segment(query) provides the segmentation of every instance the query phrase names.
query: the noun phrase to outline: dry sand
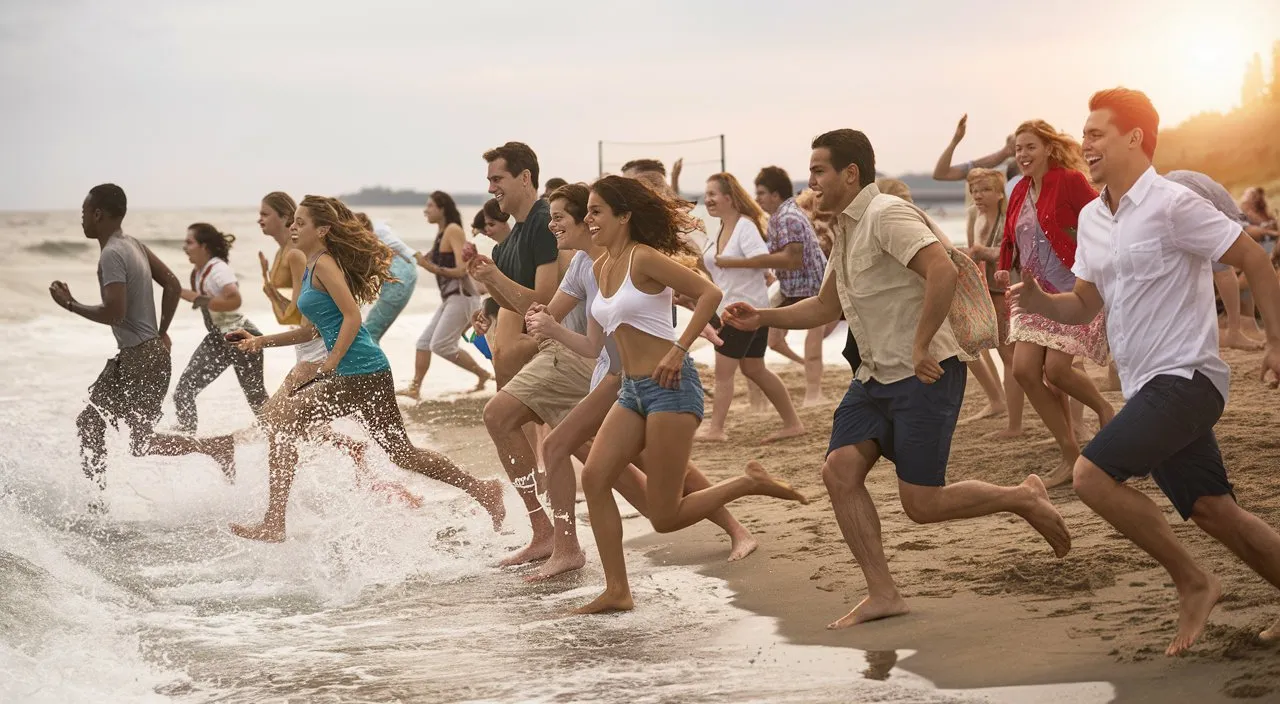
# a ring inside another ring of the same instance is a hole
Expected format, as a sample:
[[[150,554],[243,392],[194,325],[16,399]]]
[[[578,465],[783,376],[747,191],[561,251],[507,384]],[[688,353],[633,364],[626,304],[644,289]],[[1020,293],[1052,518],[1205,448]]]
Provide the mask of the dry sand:
[[[1073,533],[1073,551],[1061,561],[1026,523],[1008,514],[922,527],[909,521],[898,504],[893,466],[881,459],[867,483],[880,511],[886,552],[899,587],[913,609],[910,615],[830,632],[824,625],[847,612],[864,595],[865,583],[840,534],[820,477],[833,411],[851,376],[847,366],[830,365],[824,377],[827,404],[799,411],[810,432],[806,436],[762,447],[755,443],[779,426],[776,413],[749,414],[740,376],[728,428],[730,443],[696,445],[693,460],[714,480],[738,474],[747,461],[757,459],[813,499],[809,506],[751,498],[734,503],[731,510],[763,543],[760,551],[737,564],[723,562],[728,539],[705,524],[672,535],[651,535],[631,543],[662,562],[687,565],[729,582],[738,606],[778,619],[781,635],[794,643],[854,647],[872,652],[877,660],[892,662],[898,649],[919,651],[904,666],[947,689],[1105,680],[1116,684],[1119,702],[1280,700],[1280,646],[1261,644],[1254,635],[1280,616],[1280,594],[1191,523],[1183,523],[1150,479],[1135,483],[1158,503],[1191,553],[1223,580],[1225,595],[1191,654],[1174,660],[1162,654],[1175,632],[1176,599],[1165,572],[1080,502],[1068,486],[1049,492]],[[1233,369],[1231,401],[1216,430],[1240,503],[1274,526],[1280,526],[1280,474],[1276,473],[1275,404],[1280,396],[1257,381],[1260,353],[1226,351]],[[1057,454],[1049,435],[1028,403],[1022,439],[995,441],[982,436],[1004,427],[1005,418],[982,420],[956,430],[947,479],[976,479],[1015,485],[1032,472],[1047,473]],[[441,404],[426,402],[409,415],[436,426],[474,426],[486,399],[473,397]],[[802,372],[794,366],[779,371],[795,399],[803,396]],[[970,380],[962,419],[985,404],[979,385]],[[1105,394],[1119,408],[1119,392]]]

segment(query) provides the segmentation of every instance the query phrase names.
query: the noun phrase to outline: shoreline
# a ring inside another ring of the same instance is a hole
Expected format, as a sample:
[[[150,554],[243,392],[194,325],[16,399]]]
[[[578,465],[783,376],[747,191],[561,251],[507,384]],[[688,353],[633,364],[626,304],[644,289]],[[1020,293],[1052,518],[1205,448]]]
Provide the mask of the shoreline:
[[[902,667],[946,690],[1106,681],[1116,688],[1115,702],[1229,702],[1275,696],[1280,690],[1280,646],[1258,643],[1255,633],[1273,621],[1280,606],[1275,590],[1192,524],[1182,524],[1150,479],[1135,483],[1163,508],[1194,555],[1223,579],[1226,594],[1190,655],[1167,659],[1162,652],[1175,631],[1176,600],[1164,571],[1077,500],[1068,486],[1049,492],[1073,532],[1073,551],[1061,561],[1021,519],[1003,515],[930,526],[911,524],[899,506],[892,465],[882,459],[867,481],[881,515],[886,554],[912,614],[831,632],[824,626],[847,612],[862,597],[865,584],[840,534],[819,474],[837,393],[843,394],[850,377],[847,365],[828,365],[823,378],[828,403],[799,411],[809,434],[771,446],[697,445],[694,460],[714,481],[732,476],[753,458],[811,498],[808,507],[750,497],[729,506],[762,545],[755,555],[737,563],[724,562],[727,539],[707,523],[670,535],[651,534],[628,542],[662,564],[685,566],[728,583],[735,606],[776,620],[779,637],[792,644],[854,648],[891,657],[896,650],[916,651]],[[1280,523],[1280,478],[1267,476],[1278,454],[1260,431],[1270,430],[1274,393],[1256,381],[1258,353],[1225,351],[1233,370],[1232,399],[1217,428],[1223,453],[1243,504],[1273,525]],[[1057,451],[1028,403],[1024,424],[1027,435],[1016,441],[987,441],[980,436],[1004,427],[1004,418],[979,421],[956,429],[948,480],[979,478],[1001,484],[1017,483],[1040,467],[1051,467]],[[773,413],[747,415],[741,378],[727,429],[732,438],[761,437],[778,423]],[[791,366],[777,370],[794,396],[803,393],[802,372]],[[963,419],[983,405],[981,387],[972,382],[967,389]],[[1117,407],[1123,402],[1118,391],[1104,395]]]

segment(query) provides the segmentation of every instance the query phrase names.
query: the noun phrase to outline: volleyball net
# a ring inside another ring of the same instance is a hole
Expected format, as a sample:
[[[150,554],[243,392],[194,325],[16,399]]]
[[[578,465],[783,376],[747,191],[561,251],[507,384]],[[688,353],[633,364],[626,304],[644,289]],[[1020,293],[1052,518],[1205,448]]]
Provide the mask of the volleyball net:
[[[681,160],[679,183],[680,189],[687,193],[700,193],[707,177],[725,170],[725,138],[723,134],[697,138],[668,141],[615,141],[601,140],[597,142],[599,175],[620,174],[627,163],[638,159],[652,159],[663,163],[669,178],[677,160]]]

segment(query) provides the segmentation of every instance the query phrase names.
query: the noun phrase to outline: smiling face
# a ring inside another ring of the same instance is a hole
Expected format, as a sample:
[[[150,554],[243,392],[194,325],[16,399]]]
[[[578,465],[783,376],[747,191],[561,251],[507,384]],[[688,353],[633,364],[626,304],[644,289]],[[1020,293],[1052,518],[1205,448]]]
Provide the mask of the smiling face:
[[[1131,159],[1144,155],[1141,150],[1142,138],[1141,132],[1138,128],[1122,133],[1114,122],[1112,112],[1108,107],[1091,112],[1085,123],[1082,146],[1085,159],[1089,169],[1090,179],[1096,184],[1105,185],[1109,175],[1114,176],[1125,169]]]
[[[843,210],[844,204],[852,201],[859,191],[859,176],[857,166],[852,164],[843,169],[836,169],[832,162],[830,149],[823,147],[818,147],[811,152],[809,187],[818,194],[818,210],[833,213]]]
[[[292,239],[299,249],[307,253],[313,253],[321,251],[324,247],[324,236],[330,229],[326,226],[317,227],[312,215],[305,206],[299,206],[296,211],[293,224],[291,228]]]
[[[549,228],[556,238],[558,249],[563,250],[587,250],[591,245],[591,234],[585,222],[575,222],[573,216],[566,207],[568,201],[563,198],[556,198],[549,203],[550,215]]]
[[[704,204],[710,216],[720,218],[730,217],[738,214],[731,197],[725,190],[717,179],[709,179],[706,183],[704,198]]]
[[[502,211],[511,214],[517,212],[527,205],[525,191],[531,189],[530,176],[526,170],[517,175],[509,173],[506,159],[498,158],[488,164],[487,179],[489,184],[488,193],[494,197]]]
[[[188,229],[184,242],[183,250],[186,254],[190,263],[196,266],[202,266],[208,262],[210,258],[210,254],[205,246],[196,240],[196,234],[194,230]]]
[[[587,213],[583,221],[588,229],[592,242],[598,246],[609,248],[619,245],[625,246],[625,241],[631,239],[628,224],[629,216],[618,216],[604,199],[593,190],[588,197]]]
[[[283,218],[264,202],[260,204],[259,218],[257,222],[261,230],[264,234],[272,237],[276,237],[284,233],[288,228]]]
[[[1049,153],[1047,147],[1038,135],[1031,131],[1023,131],[1015,137],[1015,160],[1024,176],[1033,178],[1043,176],[1049,169]]]

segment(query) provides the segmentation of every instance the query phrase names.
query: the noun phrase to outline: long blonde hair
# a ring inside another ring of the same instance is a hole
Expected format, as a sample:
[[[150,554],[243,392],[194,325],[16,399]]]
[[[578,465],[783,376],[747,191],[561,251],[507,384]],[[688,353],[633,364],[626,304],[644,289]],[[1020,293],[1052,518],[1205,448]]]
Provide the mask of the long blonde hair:
[[[345,204],[336,199],[322,196],[307,195],[299,205],[307,209],[317,227],[326,226],[330,228],[323,238],[327,253],[334,258],[342,272],[352,295],[358,303],[369,303],[376,300],[384,282],[397,281],[390,273],[390,267],[394,257],[393,251],[378,239]]]
[[[1081,145],[1066,133],[1060,132],[1043,120],[1035,119],[1024,122],[1015,130],[1015,137],[1025,132],[1030,132],[1039,138],[1046,146],[1050,167],[1057,166],[1077,171],[1088,177],[1089,173],[1088,168],[1083,156]]]
[[[767,222],[768,218],[760,206],[747,192],[733,175],[727,172],[721,172],[712,175],[707,180],[716,182],[720,189],[730,196],[731,201],[740,215],[747,218],[756,225],[762,239],[766,238]]]

